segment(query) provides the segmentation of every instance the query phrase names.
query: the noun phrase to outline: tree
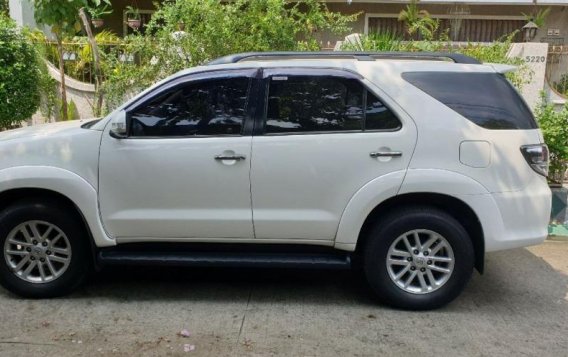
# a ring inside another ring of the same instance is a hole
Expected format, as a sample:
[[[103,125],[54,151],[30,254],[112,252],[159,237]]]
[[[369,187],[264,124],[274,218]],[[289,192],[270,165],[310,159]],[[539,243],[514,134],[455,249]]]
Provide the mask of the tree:
[[[39,81],[40,73],[37,54],[33,46],[20,31],[12,20],[0,14],[0,130],[12,127],[31,117],[38,108],[40,103]]]
[[[96,94],[96,102],[94,106],[94,114],[98,116],[101,112],[103,97],[103,93],[101,88],[102,76],[100,65],[100,59],[98,47],[96,42],[96,38],[93,34],[90,22],[87,15],[87,12],[94,16],[93,14],[98,15],[106,13],[109,13],[108,7],[111,6],[110,0],[91,0],[95,4],[91,7],[83,7],[79,9],[79,17],[80,17],[87,35],[93,57],[93,61],[94,65],[96,82],[95,84]]]
[[[87,6],[86,1],[82,0],[34,0],[34,14],[37,22],[49,26],[56,39],[59,61],[61,103],[61,117],[64,121],[68,119],[67,106],[67,101],[65,87],[65,78],[63,54],[63,40],[66,35],[73,35],[81,29],[78,19],[78,12],[81,7]]]

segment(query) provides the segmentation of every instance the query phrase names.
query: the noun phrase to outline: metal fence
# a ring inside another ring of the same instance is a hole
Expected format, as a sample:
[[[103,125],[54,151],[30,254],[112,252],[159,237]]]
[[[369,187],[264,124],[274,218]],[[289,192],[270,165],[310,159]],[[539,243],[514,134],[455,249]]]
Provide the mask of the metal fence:
[[[560,82],[564,80],[568,83],[568,45],[549,45],[549,50],[546,69],[546,77],[550,85],[561,95],[568,96],[568,89],[561,85]]]
[[[437,35],[440,35],[444,30],[449,30],[448,35],[452,41],[461,42],[490,42],[497,41],[505,37],[514,33],[513,41],[519,42],[522,41],[522,26],[527,22],[523,20],[489,19],[456,19],[444,18],[439,20],[439,29]],[[368,23],[368,32],[387,32],[392,33],[401,38],[409,39],[406,28],[406,24],[395,17],[370,17]]]
[[[94,84],[96,79],[95,75],[92,50],[90,45],[86,42],[63,42],[63,58],[65,74],[74,79],[84,82]],[[121,43],[103,43],[97,45],[100,53],[105,56],[117,56],[117,59],[125,62],[132,61],[132,56],[125,55],[124,51],[120,51]],[[59,55],[56,42],[52,41],[43,41],[35,43],[42,47],[46,59],[58,68],[59,64]]]

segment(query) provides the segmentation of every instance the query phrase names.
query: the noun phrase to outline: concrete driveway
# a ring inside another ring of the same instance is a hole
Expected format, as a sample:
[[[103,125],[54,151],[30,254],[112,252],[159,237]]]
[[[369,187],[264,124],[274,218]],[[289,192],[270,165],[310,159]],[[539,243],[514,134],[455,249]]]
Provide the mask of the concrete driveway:
[[[61,356],[98,355],[249,356],[289,355],[298,356],[491,356],[568,356],[568,242],[548,242],[540,246],[490,254],[487,258],[485,276],[476,274],[463,295],[445,309],[429,312],[408,312],[394,310],[374,303],[361,279],[349,272],[266,271],[217,269],[115,269],[99,274],[78,292],[64,299],[44,300],[21,300],[0,289],[0,356],[53,355]],[[188,329],[189,337],[178,335],[184,329]]]

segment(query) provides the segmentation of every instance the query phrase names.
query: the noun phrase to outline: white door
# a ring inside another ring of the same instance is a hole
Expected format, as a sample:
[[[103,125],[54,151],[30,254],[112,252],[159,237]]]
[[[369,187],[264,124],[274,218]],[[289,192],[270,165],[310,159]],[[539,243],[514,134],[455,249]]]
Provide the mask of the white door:
[[[248,96],[254,71],[243,70],[195,75],[158,89],[127,109],[128,137],[120,139],[112,137],[107,131],[103,135],[100,156],[100,179],[99,196],[102,219],[106,230],[115,238],[253,238],[249,172],[250,168],[251,137],[245,128],[250,116],[247,108]]]
[[[258,239],[283,239],[328,240],[334,239],[342,213],[353,195],[368,182],[380,176],[407,168],[416,142],[416,127],[410,119],[394,114],[395,103],[383,101],[377,93],[371,92],[356,75],[338,70],[310,69],[270,69],[265,71],[267,98],[263,117],[257,119],[260,127],[253,138],[253,152],[251,166],[251,186],[255,232]]]

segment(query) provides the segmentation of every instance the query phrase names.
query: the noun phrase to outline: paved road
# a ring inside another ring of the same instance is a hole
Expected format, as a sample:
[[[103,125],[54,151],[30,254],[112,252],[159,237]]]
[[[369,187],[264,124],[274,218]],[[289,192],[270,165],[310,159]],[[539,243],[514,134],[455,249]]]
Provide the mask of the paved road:
[[[538,247],[489,254],[487,261],[487,271],[483,277],[476,274],[463,295],[446,308],[431,312],[412,312],[396,311],[374,303],[361,280],[349,273],[321,272],[297,272],[236,270],[142,269],[114,269],[97,275],[87,286],[68,298],[42,301],[20,300],[0,289],[0,356],[46,355],[68,356],[79,355],[96,355],[251,356],[283,355],[306,356],[398,356],[568,356],[568,242],[548,242]],[[176,335],[184,328],[190,332],[189,338]],[[196,350],[184,352],[184,344],[194,345]]]

